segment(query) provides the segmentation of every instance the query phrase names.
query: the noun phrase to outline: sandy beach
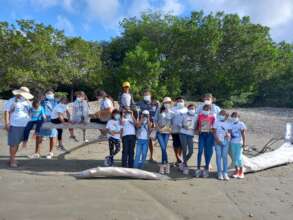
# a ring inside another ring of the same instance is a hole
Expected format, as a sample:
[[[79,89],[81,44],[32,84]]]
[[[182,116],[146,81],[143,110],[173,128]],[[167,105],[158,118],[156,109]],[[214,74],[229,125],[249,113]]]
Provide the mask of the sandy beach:
[[[198,179],[180,174],[176,168],[172,168],[171,180],[157,181],[101,178],[97,179],[78,180],[65,174],[69,172],[74,172],[103,165],[103,160],[108,152],[108,146],[106,142],[87,146],[68,155],[63,160],[55,158],[51,160],[44,159],[30,160],[26,156],[34,152],[34,140],[30,140],[28,148],[19,150],[18,159],[21,166],[17,169],[9,169],[6,164],[9,149],[6,143],[6,134],[5,130],[0,130],[0,198],[0,220],[33,219],[37,220],[54,219],[70,220],[105,219],[191,219],[223,219],[227,220],[246,219],[292,219],[293,213],[293,165],[282,166],[257,173],[248,174],[244,180],[217,181],[214,174],[208,179]],[[248,143],[251,148],[261,149],[270,138],[278,138],[284,136],[285,123],[293,119],[293,109],[261,108],[248,108],[246,109],[237,109],[248,128]],[[69,149],[80,144],[68,139],[68,130],[64,135],[65,147]],[[146,171],[158,171],[158,164],[149,161],[146,165]],[[88,130],[87,137],[91,140],[97,137],[98,131]],[[156,161],[160,160],[161,155],[160,148],[156,145],[154,155]],[[169,162],[175,162],[171,144],[168,150]],[[48,139],[42,145],[42,156],[48,152]],[[194,169],[196,150],[189,164]],[[120,166],[121,152],[116,158],[116,165]],[[76,131],[78,138],[82,140],[80,131]],[[216,167],[214,154],[213,159],[213,171]],[[282,142],[278,142],[273,148],[280,146]],[[0,102],[0,109],[3,110],[3,102]],[[61,153],[55,149],[55,156]]]

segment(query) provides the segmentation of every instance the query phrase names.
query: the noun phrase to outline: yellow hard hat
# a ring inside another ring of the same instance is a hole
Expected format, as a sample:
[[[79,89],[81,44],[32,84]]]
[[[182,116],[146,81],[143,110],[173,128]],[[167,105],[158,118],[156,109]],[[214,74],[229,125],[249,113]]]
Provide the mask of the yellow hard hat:
[[[125,87],[129,87],[130,89],[130,83],[128,81],[124,81],[126,82],[123,82],[122,87],[124,88]]]

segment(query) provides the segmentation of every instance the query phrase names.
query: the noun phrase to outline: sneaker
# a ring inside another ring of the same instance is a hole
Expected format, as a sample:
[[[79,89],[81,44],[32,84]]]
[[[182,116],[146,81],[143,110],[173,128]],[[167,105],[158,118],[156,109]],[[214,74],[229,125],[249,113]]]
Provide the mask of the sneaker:
[[[184,170],[184,164],[183,163],[179,163],[179,170],[182,171]]]
[[[227,180],[231,180],[230,179],[227,173],[224,173],[224,180],[229,181]]]
[[[108,166],[106,167],[110,166],[110,156],[106,156],[104,162],[104,166]]]
[[[234,178],[238,178],[239,176],[239,171],[240,170],[236,169],[234,174],[231,176]]]
[[[31,159],[40,159],[41,155],[39,153],[35,153],[31,155],[29,155],[27,156]]]
[[[224,180],[224,178],[221,172],[220,174],[219,172],[218,177],[219,180]]]
[[[67,149],[62,145],[58,145],[57,148],[59,150],[65,152],[67,152]]]
[[[165,172],[166,174],[170,174],[170,164],[166,164],[165,167]]]
[[[207,170],[203,170],[202,175],[203,178],[208,178],[209,176],[209,171]]]
[[[85,138],[84,143],[88,143],[89,141],[90,140],[86,139]]]
[[[165,173],[165,165],[161,164],[160,163],[159,172],[160,174],[164,175]]]
[[[189,169],[186,165],[183,169],[183,174],[185,175],[189,175]]]
[[[46,159],[52,159],[54,154],[52,153],[54,152],[50,152],[48,153],[50,154],[46,155]]]
[[[242,168],[240,168],[238,176],[239,179],[244,179],[244,173]]]
[[[197,178],[199,178],[201,174],[201,170],[200,169],[196,169],[198,170],[195,170],[195,172],[194,176]]]

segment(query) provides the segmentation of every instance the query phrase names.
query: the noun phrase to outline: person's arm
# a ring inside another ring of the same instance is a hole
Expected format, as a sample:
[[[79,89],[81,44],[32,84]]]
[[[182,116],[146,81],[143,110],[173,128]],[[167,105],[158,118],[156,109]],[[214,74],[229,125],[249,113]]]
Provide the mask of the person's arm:
[[[58,112],[58,119],[62,122],[60,123],[65,123],[64,117],[62,113]]]
[[[244,130],[241,130],[241,132],[243,143],[243,149],[246,145],[246,129],[242,129]]]
[[[4,125],[6,130],[8,131],[10,126],[10,112],[8,111],[4,111]]]

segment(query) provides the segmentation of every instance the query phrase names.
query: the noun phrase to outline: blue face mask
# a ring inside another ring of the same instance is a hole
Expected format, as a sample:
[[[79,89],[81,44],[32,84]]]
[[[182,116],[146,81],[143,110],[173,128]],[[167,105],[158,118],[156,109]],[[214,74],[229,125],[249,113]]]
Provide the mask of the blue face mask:
[[[207,116],[207,114],[208,116],[210,112],[208,111],[202,111],[203,114]]]
[[[227,118],[225,116],[221,115],[219,115],[219,120],[221,121],[223,121]]]
[[[121,115],[117,114],[114,116],[115,120],[120,120],[120,116]]]

